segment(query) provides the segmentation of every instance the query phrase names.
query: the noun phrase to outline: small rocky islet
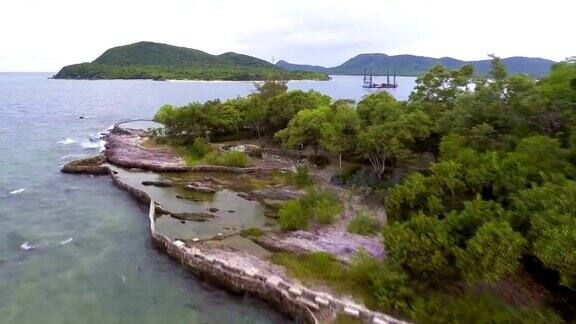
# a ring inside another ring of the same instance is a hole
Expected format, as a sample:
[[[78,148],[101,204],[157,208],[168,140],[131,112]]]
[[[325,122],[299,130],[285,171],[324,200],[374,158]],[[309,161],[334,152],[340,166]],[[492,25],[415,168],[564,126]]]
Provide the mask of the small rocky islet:
[[[386,254],[379,238],[347,233],[341,224],[313,228],[309,231],[281,232],[275,219],[278,204],[298,198],[304,193],[301,189],[274,181],[273,173],[293,170],[298,161],[274,158],[273,163],[266,164],[265,158],[251,158],[260,160],[245,168],[210,165],[190,166],[171,149],[142,146],[147,136],[145,131],[115,125],[103,138],[106,142],[104,153],[96,157],[71,162],[62,167],[62,172],[75,174],[110,175],[116,184],[142,202],[151,204],[151,235],[158,245],[194,271],[232,291],[244,291],[269,301],[281,311],[309,322],[329,321],[339,314],[354,317],[366,323],[398,323],[403,322],[387,315],[371,311],[349,296],[341,296],[325,289],[314,290],[304,287],[298,280],[291,278],[283,267],[274,264],[267,258],[272,251],[285,251],[297,253],[326,252],[346,263],[359,249],[381,259]],[[350,203],[343,213],[342,219],[349,219],[357,206]],[[260,236],[241,235],[242,230],[257,229]]]

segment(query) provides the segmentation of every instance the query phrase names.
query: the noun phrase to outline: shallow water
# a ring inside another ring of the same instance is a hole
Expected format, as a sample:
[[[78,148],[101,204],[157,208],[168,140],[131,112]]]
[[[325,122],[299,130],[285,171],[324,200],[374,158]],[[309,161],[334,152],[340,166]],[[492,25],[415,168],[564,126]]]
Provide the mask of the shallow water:
[[[185,212],[194,213],[210,213],[215,215],[216,217],[205,222],[186,221],[183,225],[180,220],[167,215],[160,216],[156,221],[156,231],[173,239],[191,239],[195,238],[204,239],[213,238],[219,233],[227,234],[236,233],[243,229],[257,227],[267,231],[280,229],[277,222],[264,216],[265,207],[256,201],[250,201],[239,197],[235,191],[229,190],[221,190],[213,194],[204,194],[190,191],[179,186],[169,187],[142,186],[142,181],[156,181],[161,179],[162,175],[150,172],[132,172],[117,167],[113,167],[117,177],[123,182],[134,188],[145,192],[156,202],[169,211],[179,213]],[[180,198],[176,196],[193,197],[196,201]],[[209,208],[218,208],[217,212],[209,212]]]
[[[253,82],[187,82],[50,80],[46,73],[0,73],[0,323],[259,323],[282,322],[287,320],[262,302],[252,298],[233,296],[198,280],[177,264],[153,248],[147,236],[147,209],[133,201],[129,195],[113,186],[109,177],[62,175],[58,168],[68,161],[96,154],[100,149],[99,133],[120,121],[151,118],[161,104],[183,105],[191,101],[203,101],[215,98],[232,98],[253,92]],[[366,93],[359,85],[362,77],[337,77],[329,82],[300,81],[288,83],[290,88],[316,88],[337,98],[359,98]],[[408,91],[402,87],[395,90],[400,98],[407,96]]]

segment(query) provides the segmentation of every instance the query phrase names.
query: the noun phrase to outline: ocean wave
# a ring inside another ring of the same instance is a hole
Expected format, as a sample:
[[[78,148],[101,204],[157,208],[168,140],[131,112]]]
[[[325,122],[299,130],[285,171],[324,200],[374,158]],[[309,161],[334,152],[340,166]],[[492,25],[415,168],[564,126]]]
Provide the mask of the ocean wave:
[[[101,140],[94,142],[96,141],[89,141],[91,140],[83,142],[79,145],[84,149],[88,149],[101,148],[103,147],[103,145]]]
[[[57,244],[60,245],[64,245],[69,243],[73,241],[73,238],[71,237]]]
[[[13,195],[22,193],[26,191],[26,188],[20,188],[18,189],[17,189],[10,191],[9,192],[10,195]]]
[[[76,142],[74,141],[76,140],[74,140],[70,138],[66,138],[62,140],[57,143],[64,145],[68,145]]]

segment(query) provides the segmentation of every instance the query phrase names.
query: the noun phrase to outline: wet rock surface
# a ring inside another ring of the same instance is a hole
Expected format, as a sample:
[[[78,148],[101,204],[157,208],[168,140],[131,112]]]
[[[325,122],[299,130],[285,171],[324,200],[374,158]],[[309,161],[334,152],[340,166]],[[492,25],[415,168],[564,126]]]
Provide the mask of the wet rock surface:
[[[185,186],[186,189],[203,193],[209,194],[213,194],[217,192],[218,190],[217,186],[211,181],[207,181],[199,180],[200,181],[195,181],[190,183],[186,185]]]
[[[171,187],[174,185],[172,181],[168,180],[160,180],[154,181],[148,180],[150,181],[141,181],[142,185],[147,186],[166,187]]]
[[[184,212],[182,213],[170,213],[170,216],[177,219],[187,221],[203,222],[207,221],[216,217],[214,214],[206,213],[192,213]]]

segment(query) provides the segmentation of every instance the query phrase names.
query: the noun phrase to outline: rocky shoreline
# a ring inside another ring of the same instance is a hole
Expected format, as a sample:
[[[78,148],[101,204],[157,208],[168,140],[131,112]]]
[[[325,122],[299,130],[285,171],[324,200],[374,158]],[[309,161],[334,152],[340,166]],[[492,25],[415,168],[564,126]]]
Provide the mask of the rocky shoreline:
[[[298,320],[310,323],[330,322],[339,314],[345,314],[366,323],[405,323],[387,315],[372,311],[349,300],[341,299],[324,292],[319,292],[303,287],[300,283],[289,278],[283,268],[252,254],[227,247],[218,247],[198,242],[173,240],[155,231],[156,214],[166,213],[163,207],[154,202],[146,192],[135,188],[122,181],[108,165],[108,163],[128,168],[137,168],[142,170],[164,172],[186,171],[244,173],[258,172],[259,168],[233,168],[209,166],[188,167],[183,160],[170,150],[145,148],[140,146],[140,142],[145,135],[142,131],[122,128],[116,126],[104,137],[107,142],[104,154],[93,158],[70,162],[62,168],[62,172],[100,175],[109,174],[116,185],[129,193],[140,202],[150,205],[150,235],[157,246],[175,259],[182,263],[200,277],[205,278],[237,293],[248,293],[271,303],[279,310]],[[370,242],[351,240],[334,240],[332,236],[322,232],[314,233],[300,231],[286,234],[268,234],[255,241],[271,249],[297,252],[326,251],[332,253],[342,261],[347,262],[352,254],[360,248],[377,257],[382,257],[384,253],[383,248]]]

